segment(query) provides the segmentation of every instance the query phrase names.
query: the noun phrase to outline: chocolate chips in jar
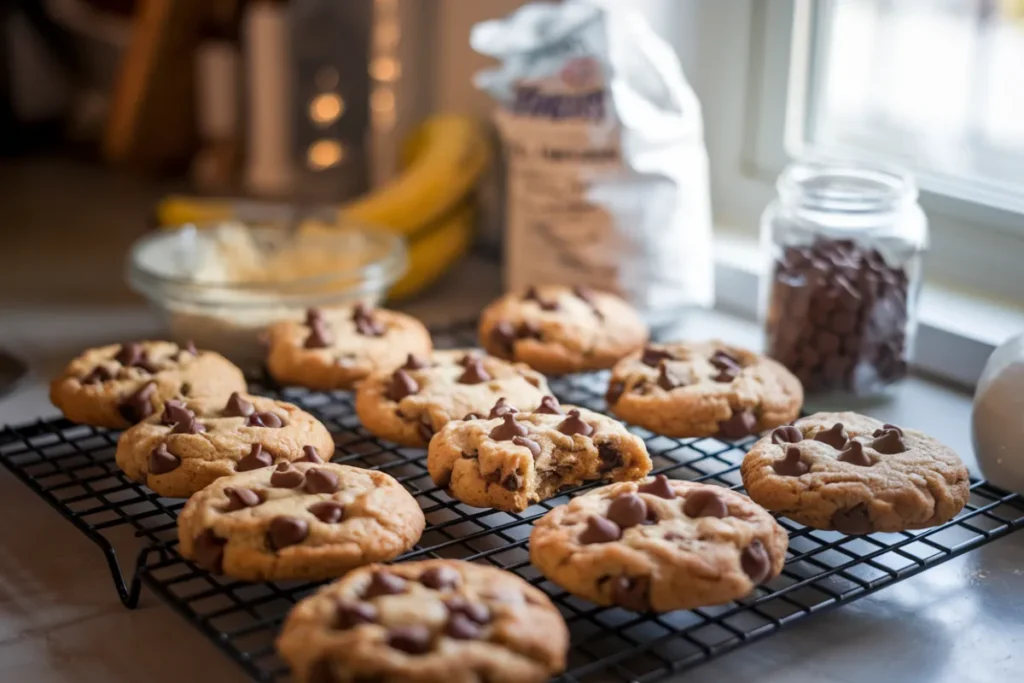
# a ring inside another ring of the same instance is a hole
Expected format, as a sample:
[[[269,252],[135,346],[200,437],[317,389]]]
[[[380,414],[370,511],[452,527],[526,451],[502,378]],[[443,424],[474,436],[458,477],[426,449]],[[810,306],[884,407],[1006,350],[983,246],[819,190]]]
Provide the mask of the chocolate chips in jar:
[[[860,245],[851,240],[819,238],[809,245],[785,247],[775,264],[770,283],[766,328],[768,353],[795,373],[809,393],[837,390],[860,394],[873,392],[903,377],[907,371],[908,335],[908,276],[902,265],[890,265],[877,249]]]

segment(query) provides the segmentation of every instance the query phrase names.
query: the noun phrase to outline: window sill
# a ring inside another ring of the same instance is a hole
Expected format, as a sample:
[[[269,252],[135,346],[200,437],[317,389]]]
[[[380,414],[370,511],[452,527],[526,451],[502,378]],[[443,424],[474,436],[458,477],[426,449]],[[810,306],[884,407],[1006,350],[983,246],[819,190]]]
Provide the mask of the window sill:
[[[969,388],[975,386],[990,353],[1005,340],[1024,330],[1024,310],[1006,303],[958,291],[926,281],[922,291],[919,314],[919,323],[912,364],[920,372]],[[763,264],[757,240],[718,229],[715,236],[716,308],[749,319],[756,319],[758,278]]]

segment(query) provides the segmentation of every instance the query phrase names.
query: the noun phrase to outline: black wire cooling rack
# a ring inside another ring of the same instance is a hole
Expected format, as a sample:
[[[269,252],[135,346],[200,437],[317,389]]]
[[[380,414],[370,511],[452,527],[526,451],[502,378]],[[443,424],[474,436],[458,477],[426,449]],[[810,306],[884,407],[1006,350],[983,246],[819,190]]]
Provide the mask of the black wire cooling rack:
[[[429,480],[421,450],[403,448],[375,439],[357,421],[350,393],[279,389],[256,382],[251,390],[296,403],[321,419],[335,436],[337,447],[334,461],[386,471],[404,484],[417,498],[429,523],[418,546],[401,559],[437,557],[483,562],[513,571],[547,592],[568,622],[573,642],[564,681],[652,681],[691,667],[773,633],[799,619],[854,600],[916,574],[1024,526],[1024,498],[973,482],[970,503],[954,521],[923,531],[853,537],[809,528],[781,519],[791,538],[784,572],[743,600],[711,608],[654,615],[600,607],[572,596],[546,580],[529,564],[527,543],[532,521],[588,486],[534,506],[519,514],[468,507],[450,498]],[[316,583],[282,582],[252,584],[209,575],[181,558],[176,549],[176,516],[184,501],[159,497],[121,474],[114,461],[117,433],[73,424],[63,419],[33,423],[0,431],[0,460],[17,477],[102,548],[123,604],[134,608],[143,585],[157,594],[258,681],[287,681],[289,673],[274,652],[273,640],[291,605],[318,588]],[[750,440],[734,444],[711,439],[671,439],[636,430],[645,440],[657,471],[679,478],[704,481],[741,489],[738,467]],[[561,401],[603,411],[606,375],[598,373],[558,379],[550,384]],[[472,346],[473,327],[460,325],[434,331],[438,347]],[[117,550],[138,553],[127,571],[118,560]]]

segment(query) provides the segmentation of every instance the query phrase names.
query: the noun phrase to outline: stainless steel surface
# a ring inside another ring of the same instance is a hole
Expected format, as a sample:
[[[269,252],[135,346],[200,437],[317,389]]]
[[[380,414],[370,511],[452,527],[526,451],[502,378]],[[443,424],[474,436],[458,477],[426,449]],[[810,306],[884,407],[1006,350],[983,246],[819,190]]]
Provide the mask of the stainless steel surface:
[[[929,683],[987,683],[1020,680],[1024,659],[1020,653],[1024,631],[1024,534],[1016,534],[843,608],[803,620],[790,629],[679,677],[689,683],[863,683],[867,681]],[[0,398],[0,425],[56,414],[47,398],[47,379],[84,346],[159,334],[158,319],[120,285],[122,250],[143,224],[156,189],[109,175],[58,165],[42,167],[0,167],[0,204],[12,214],[0,234],[0,346],[26,359],[32,372],[11,395]],[[130,612],[121,607],[97,548],[8,474],[0,471],[0,583],[0,681],[44,683],[177,683],[182,680],[243,683],[242,671],[145,591],[140,609]],[[925,429],[957,448],[973,466],[969,442],[969,395],[913,377],[893,401],[868,411],[880,418]],[[429,294],[404,307],[430,323],[472,315],[499,290],[499,276],[492,264],[469,260]],[[758,344],[757,325],[713,312],[694,316],[679,328],[684,337],[720,337],[742,344]],[[61,202],[52,202],[54,182],[61,184]],[[31,295],[12,298],[32,281]]]

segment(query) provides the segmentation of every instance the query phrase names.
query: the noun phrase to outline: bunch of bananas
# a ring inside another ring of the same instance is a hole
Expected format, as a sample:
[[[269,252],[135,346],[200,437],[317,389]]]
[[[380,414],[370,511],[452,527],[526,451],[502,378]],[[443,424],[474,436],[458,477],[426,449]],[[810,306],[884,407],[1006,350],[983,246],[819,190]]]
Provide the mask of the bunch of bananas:
[[[428,119],[416,129],[403,146],[402,171],[393,181],[339,208],[338,224],[353,223],[382,227],[405,237],[410,263],[407,272],[390,290],[389,297],[394,300],[410,296],[430,285],[462,256],[471,245],[475,220],[474,188],[490,163],[490,145],[481,127],[472,119],[451,115],[443,115]],[[239,218],[238,203],[227,200],[172,196],[163,200],[157,208],[157,219],[162,226],[173,226],[194,223],[199,224]]]

